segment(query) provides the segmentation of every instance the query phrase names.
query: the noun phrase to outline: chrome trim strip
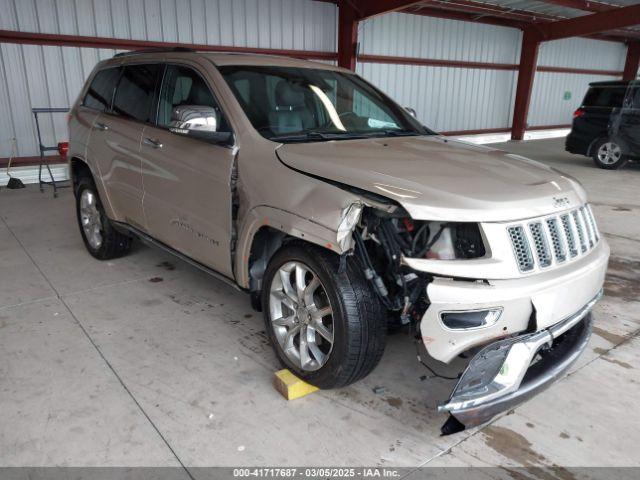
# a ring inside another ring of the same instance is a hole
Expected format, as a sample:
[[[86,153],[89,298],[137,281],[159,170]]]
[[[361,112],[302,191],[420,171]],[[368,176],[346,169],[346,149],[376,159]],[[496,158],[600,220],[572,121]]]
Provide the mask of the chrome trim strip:
[[[115,228],[125,233],[127,233],[136,237],[145,244],[158,248],[166,252],[195,267],[213,277],[240,291],[247,291],[240,287],[234,280],[211,268],[204,265],[148,235],[140,230],[128,224],[115,221],[111,221]]]
[[[494,325],[499,321],[502,316],[504,309],[502,306],[493,306],[495,307],[477,308],[478,309],[443,310],[438,312],[438,319],[441,327],[445,330],[455,332],[465,332],[483,329],[488,328]],[[491,324],[483,325],[478,327],[462,328],[453,328],[447,327],[444,323],[442,316],[444,314],[450,314],[471,312],[472,313],[486,311],[488,312],[493,310],[498,310],[499,312],[498,318]]]
[[[568,318],[555,324],[548,328],[553,338],[557,338],[582,320],[592,309],[595,305],[603,296],[603,289],[601,289],[592,300],[591,300],[577,312]]]
[[[503,410],[502,406],[506,404],[511,407],[532,395],[533,391],[539,389],[555,380],[580,355],[587,341],[580,341],[567,358],[553,368],[546,374],[536,380],[535,385],[523,385],[523,380],[541,346],[552,341],[578,324],[588,315],[595,304],[602,296],[602,290],[577,312],[569,317],[544,330],[522,336],[520,339],[515,338],[500,340],[488,346],[488,348],[501,342],[512,341],[511,348],[502,365],[512,374],[507,382],[497,384],[504,387],[494,392],[482,394],[469,399],[469,391],[461,398],[456,399],[456,392],[465,373],[460,378],[453,390],[450,399],[445,403],[438,406],[438,412],[449,412],[460,419],[464,418],[466,427],[476,425],[484,422]],[[474,362],[482,362],[482,350],[470,362],[465,372],[471,368]]]
[[[496,415],[500,413],[513,408],[547,388],[554,382],[563,376],[586,348],[592,331],[592,317],[590,314],[585,317],[583,322],[578,323],[573,330],[568,332],[569,338],[558,346],[558,350],[550,352],[550,357],[545,357],[530,367],[521,386],[518,390],[481,405],[465,409],[450,411],[451,416],[443,426],[441,430],[444,435],[482,424],[488,421]],[[455,424],[452,430],[450,423]]]

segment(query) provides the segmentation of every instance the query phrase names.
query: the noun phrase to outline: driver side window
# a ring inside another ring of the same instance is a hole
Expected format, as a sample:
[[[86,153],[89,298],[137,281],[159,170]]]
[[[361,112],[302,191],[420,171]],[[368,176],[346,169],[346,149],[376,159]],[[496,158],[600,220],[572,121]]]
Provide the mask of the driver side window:
[[[198,130],[210,132],[225,131],[225,122],[220,109],[210,89],[201,76],[192,68],[175,65],[167,65],[158,106],[158,126],[171,129],[190,130]]]

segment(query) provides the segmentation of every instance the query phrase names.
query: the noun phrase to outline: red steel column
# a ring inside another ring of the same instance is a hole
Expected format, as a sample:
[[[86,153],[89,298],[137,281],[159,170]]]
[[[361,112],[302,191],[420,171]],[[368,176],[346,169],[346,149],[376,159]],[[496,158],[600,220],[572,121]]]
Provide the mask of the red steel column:
[[[512,140],[523,140],[527,123],[527,119],[537,62],[540,38],[537,34],[526,29],[523,36],[519,68],[512,129]]]
[[[633,42],[628,44],[628,47],[626,60],[623,75],[623,80],[628,81],[635,80],[637,76],[639,65],[640,67],[640,42]]]
[[[351,4],[348,0],[342,0],[339,4],[338,33],[338,66],[345,68],[355,70],[356,60],[357,36],[357,26],[358,24],[356,12]]]

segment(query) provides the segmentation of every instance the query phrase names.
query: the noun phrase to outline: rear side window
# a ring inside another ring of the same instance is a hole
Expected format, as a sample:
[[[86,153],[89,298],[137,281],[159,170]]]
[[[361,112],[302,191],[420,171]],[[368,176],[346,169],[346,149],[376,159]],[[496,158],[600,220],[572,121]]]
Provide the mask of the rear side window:
[[[640,86],[635,86],[633,89],[632,88],[628,97],[628,101],[630,104],[629,106],[636,109],[640,109]]]
[[[105,111],[110,109],[114,91],[117,82],[120,74],[120,67],[110,68],[97,72],[91,83],[83,101],[84,106],[101,111]]]
[[[139,65],[125,66],[116,90],[113,106],[113,113],[142,122],[149,123],[153,121],[155,116],[153,112],[154,95],[158,77],[161,68],[159,64],[145,64]]]
[[[583,106],[588,107],[599,107],[618,108],[623,106],[626,90],[626,86],[599,86],[597,87],[591,87],[587,93],[583,102]]]

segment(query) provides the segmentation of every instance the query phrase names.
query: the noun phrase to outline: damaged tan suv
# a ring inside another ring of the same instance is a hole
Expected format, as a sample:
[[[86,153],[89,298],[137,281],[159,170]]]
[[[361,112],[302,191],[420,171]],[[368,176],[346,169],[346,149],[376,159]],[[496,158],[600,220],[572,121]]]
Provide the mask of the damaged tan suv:
[[[591,309],[600,296],[609,254],[582,187],[572,178],[526,158],[450,140],[421,125],[414,116],[351,71],[323,64],[276,57],[203,53],[175,49],[121,54],[96,66],[74,106],[70,120],[70,169],[75,189],[80,230],[88,251],[99,260],[127,254],[133,237],[151,243],[248,292],[256,308],[264,311],[266,329],[279,360],[297,375],[322,388],[342,387],[366,376],[381,359],[389,326],[413,327],[420,344],[436,367],[467,359],[450,397],[438,409],[451,414],[442,429],[445,434],[481,423],[536,393],[564,373],[585,347],[591,331]]]

